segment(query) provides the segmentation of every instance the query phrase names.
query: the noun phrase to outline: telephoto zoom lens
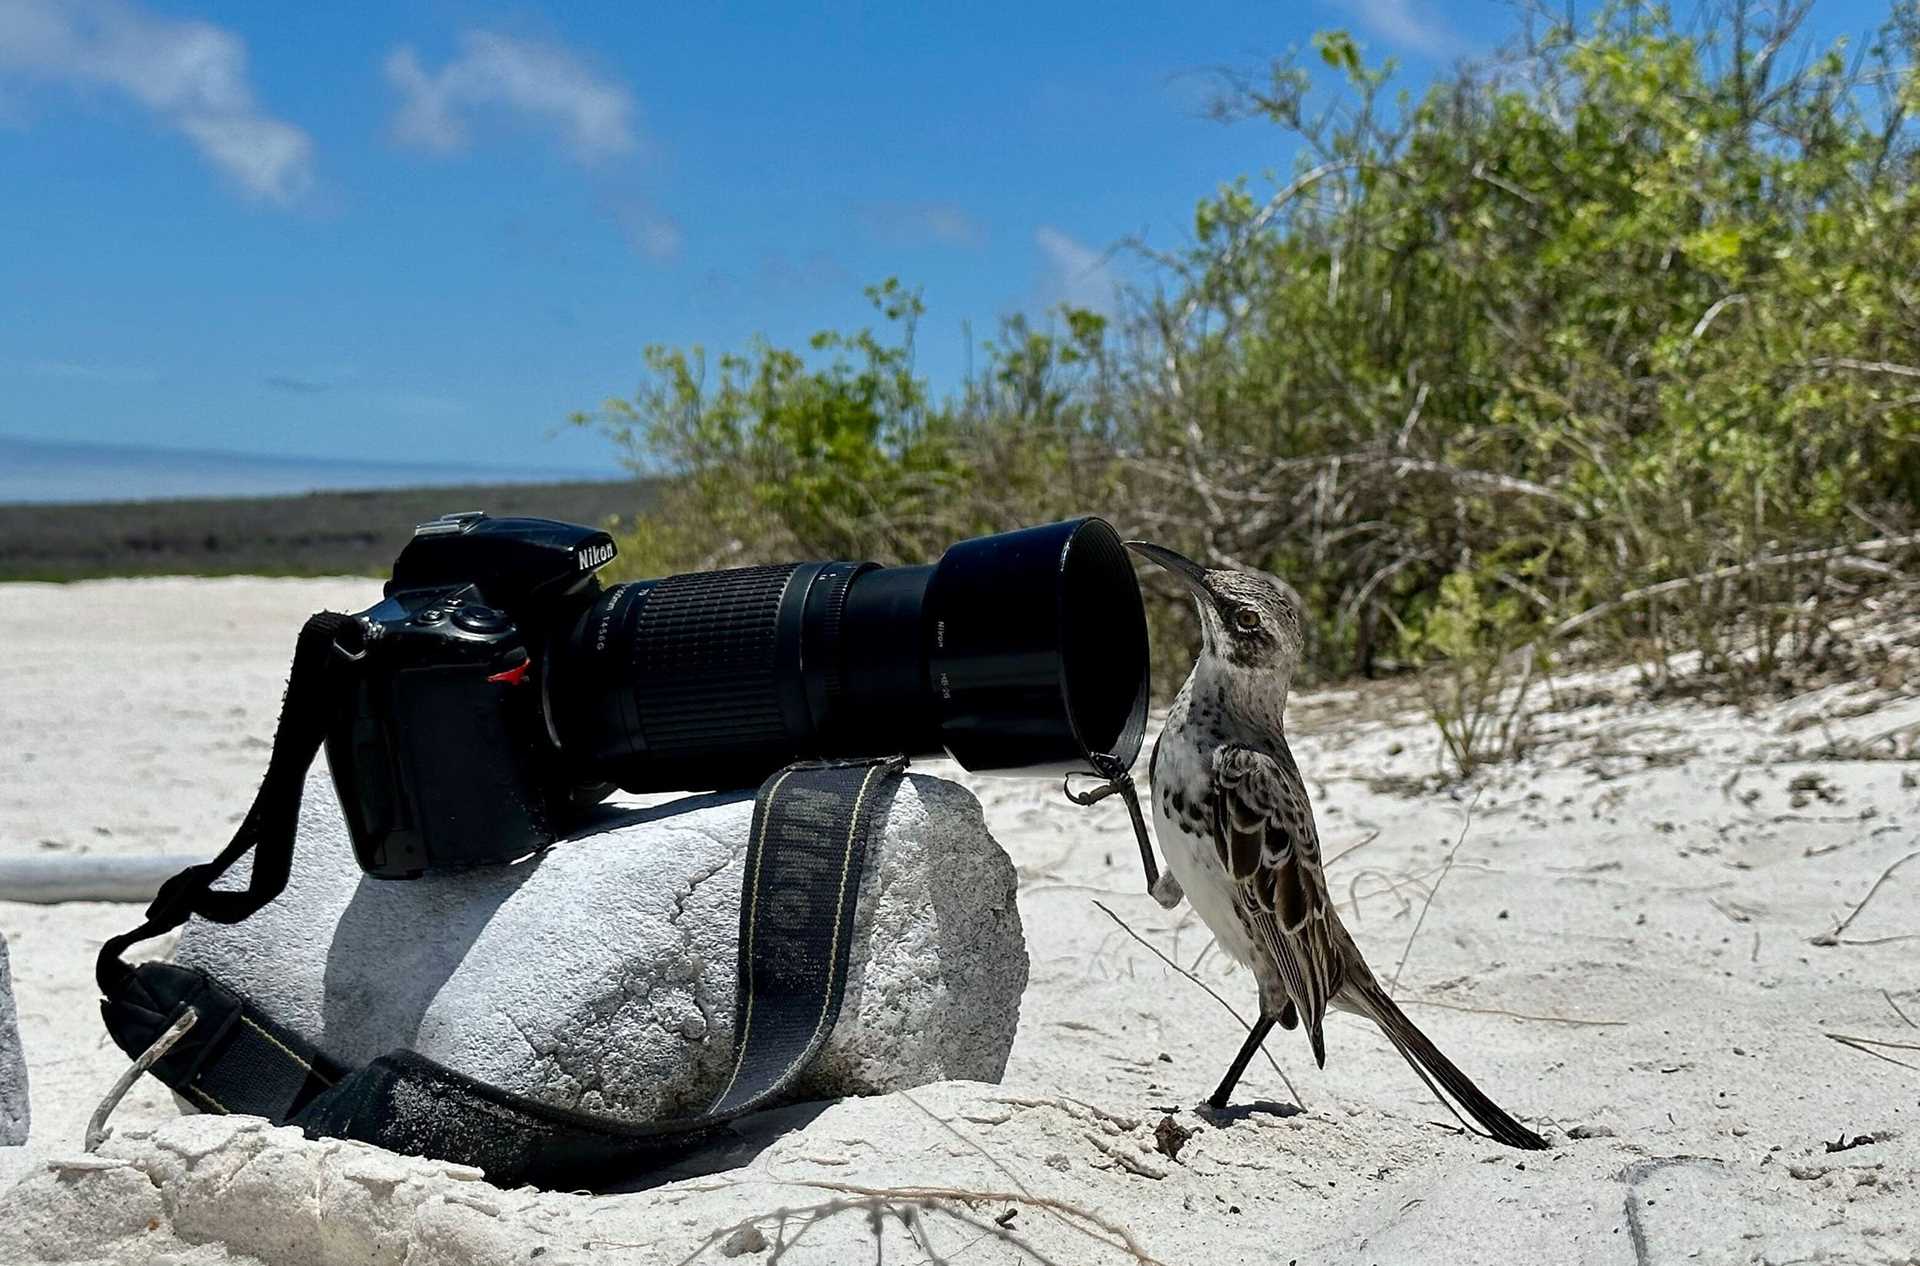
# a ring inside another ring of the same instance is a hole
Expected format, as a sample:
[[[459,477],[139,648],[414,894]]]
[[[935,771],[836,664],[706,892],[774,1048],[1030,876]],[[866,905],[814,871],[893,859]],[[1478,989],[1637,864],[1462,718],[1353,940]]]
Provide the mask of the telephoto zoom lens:
[[[1121,539],[1103,519],[1083,518],[960,542],[933,565],[884,567],[868,562],[811,562],[688,574],[611,586],[551,646],[544,682],[556,738],[581,777],[643,791],[751,786],[796,758],[948,753],[970,771],[1057,773],[1108,754],[1130,766],[1141,745],[1149,690],[1147,634],[1139,587]]]

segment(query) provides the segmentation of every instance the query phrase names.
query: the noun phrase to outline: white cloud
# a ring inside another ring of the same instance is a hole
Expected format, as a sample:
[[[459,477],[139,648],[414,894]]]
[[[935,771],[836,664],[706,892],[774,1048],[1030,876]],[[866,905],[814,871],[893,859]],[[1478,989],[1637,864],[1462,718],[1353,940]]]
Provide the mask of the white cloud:
[[[578,160],[586,164],[634,149],[634,102],[625,87],[600,77],[563,48],[481,31],[469,31],[461,37],[459,54],[434,73],[424,69],[412,47],[398,47],[386,58],[386,77],[403,97],[392,126],[399,141],[438,152],[455,152],[468,145],[472,113],[490,107],[516,112],[558,131]]]
[[[312,141],[304,131],[261,110],[248,80],[246,44],[230,31],[210,23],[157,16],[123,0],[0,0],[0,76],[117,91],[145,107],[164,125],[186,136],[205,158],[251,197],[284,205],[301,197],[312,185]]]
[[[447,418],[466,414],[468,405],[462,400],[434,393],[400,389],[373,392],[367,397],[374,406],[402,416],[423,419]]]
[[[684,245],[684,233],[676,221],[668,217],[648,216],[628,221],[625,226],[628,239],[631,245],[649,258],[659,261],[668,261],[679,257]]]
[[[778,249],[762,255],[758,271],[757,282],[763,292],[801,292],[829,290],[845,286],[849,278],[847,271],[829,252],[814,249],[797,259]]]
[[[263,385],[288,394],[306,396],[323,394],[331,390],[334,384],[323,380],[286,374],[272,374],[262,378]]]
[[[54,359],[37,359],[6,365],[9,370],[35,377],[88,382],[123,383],[143,383],[157,381],[158,374],[148,368]]]
[[[962,207],[950,202],[929,201],[907,203],[891,202],[871,204],[860,211],[861,217],[871,232],[891,244],[909,246],[927,242],[960,247],[979,247],[985,240],[984,230]]]
[[[1052,226],[1042,226],[1035,231],[1034,240],[1046,259],[1047,269],[1042,285],[1043,298],[1047,304],[1067,303],[1077,307],[1106,312],[1114,307],[1119,281],[1105,253],[1088,246]]]
[[[1456,31],[1439,19],[1438,6],[1413,0],[1340,0],[1341,6],[1351,12],[1365,29],[1399,47],[1415,52],[1438,57],[1461,53],[1468,44]]]
[[[602,206],[620,230],[630,247],[648,259],[658,262],[671,262],[681,255],[684,245],[684,232],[678,220],[658,209],[651,198],[642,193],[627,190],[618,194],[602,193]]]

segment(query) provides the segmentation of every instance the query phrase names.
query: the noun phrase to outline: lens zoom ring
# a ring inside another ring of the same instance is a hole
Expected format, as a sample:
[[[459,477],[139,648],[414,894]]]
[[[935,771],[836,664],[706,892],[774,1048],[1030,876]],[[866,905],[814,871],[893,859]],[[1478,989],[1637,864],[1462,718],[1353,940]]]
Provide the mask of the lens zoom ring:
[[[825,651],[824,661],[810,664],[822,674],[829,716],[836,715],[844,692],[844,664],[842,635],[848,592],[859,569],[853,566],[836,567],[827,579],[831,587],[826,595],[825,610],[819,626],[819,644]]]
[[[647,746],[655,750],[688,756],[782,746],[789,743],[777,692],[776,634],[781,598],[793,568],[792,564],[675,576],[656,584],[640,614],[633,645],[635,689]]]

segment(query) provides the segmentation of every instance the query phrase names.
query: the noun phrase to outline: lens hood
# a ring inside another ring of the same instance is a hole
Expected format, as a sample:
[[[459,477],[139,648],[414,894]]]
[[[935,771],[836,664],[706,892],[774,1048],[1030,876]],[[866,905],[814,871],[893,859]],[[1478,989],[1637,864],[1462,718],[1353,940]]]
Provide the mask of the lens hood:
[[[1149,693],[1148,645],[1144,606],[1129,555],[1116,531],[1101,518],[1086,517],[959,542],[944,553],[928,584],[925,602],[931,684],[943,742],[949,754],[967,770],[1030,774],[1085,768],[1093,755],[1110,755],[1131,766],[1142,744]]]

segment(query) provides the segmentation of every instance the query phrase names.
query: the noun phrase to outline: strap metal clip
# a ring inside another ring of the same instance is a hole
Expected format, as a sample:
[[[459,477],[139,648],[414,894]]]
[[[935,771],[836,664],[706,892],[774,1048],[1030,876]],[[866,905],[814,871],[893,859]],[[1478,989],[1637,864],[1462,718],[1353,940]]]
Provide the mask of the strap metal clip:
[[[193,1006],[186,1006],[170,1026],[120,1075],[91,1116],[87,1124],[83,1141],[85,1151],[90,1154],[96,1151],[109,1135],[107,1121],[137,1079],[166,1054],[199,1020],[199,1012]]]

